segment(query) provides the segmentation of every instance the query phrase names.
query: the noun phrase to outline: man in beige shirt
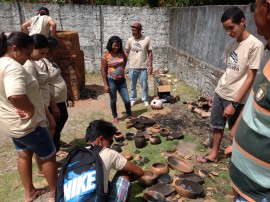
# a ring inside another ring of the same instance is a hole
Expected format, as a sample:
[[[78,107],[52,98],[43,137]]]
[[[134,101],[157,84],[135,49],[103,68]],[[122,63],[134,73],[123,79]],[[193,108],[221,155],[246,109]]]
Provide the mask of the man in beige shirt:
[[[129,60],[129,68],[128,73],[129,71],[128,77],[130,78],[131,92],[130,98],[131,102],[131,106],[134,106],[137,99],[137,94],[136,87],[137,81],[139,78],[142,91],[142,101],[145,106],[149,106],[148,97],[148,73],[152,74],[153,69],[152,62],[153,58],[152,51],[152,47],[150,42],[150,38],[142,34],[142,26],[140,22],[135,22],[131,27],[133,37],[129,38],[125,48],[125,52]]]
[[[213,162],[217,162],[218,160],[219,147],[222,139],[226,122],[228,120],[230,130],[233,131],[233,127],[246,101],[246,98],[259,68],[261,59],[263,55],[263,43],[249,33],[245,26],[246,21],[244,13],[242,10],[235,6],[227,9],[223,14],[221,20],[222,24],[228,35],[235,39],[230,41],[226,49],[225,61],[227,65],[226,71],[220,79],[215,90],[215,95],[213,101],[210,122],[210,127],[214,130],[213,139],[213,148],[211,154],[202,157],[198,156],[197,161],[202,163]]]

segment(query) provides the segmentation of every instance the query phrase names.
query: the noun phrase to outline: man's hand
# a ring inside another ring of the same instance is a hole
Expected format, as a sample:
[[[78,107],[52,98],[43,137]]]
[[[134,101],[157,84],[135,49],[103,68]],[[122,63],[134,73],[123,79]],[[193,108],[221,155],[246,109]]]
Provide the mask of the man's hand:
[[[107,85],[104,86],[104,91],[107,93],[109,93],[109,86]]]
[[[18,109],[16,109],[16,113],[20,116],[20,118],[24,120],[24,119],[28,119],[32,118],[33,114],[29,113],[26,112]]]
[[[60,118],[61,114],[61,113],[57,105],[53,107],[52,108],[52,114],[55,120],[58,120]]]
[[[153,67],[149,67],[148,69],[148,73],[151,75],[153,71]]]
[[[223,117],[225,118],[229,118],[233,116],[236,110],[233,106],[232,104],[229,104],[225,109],[223,113]]]

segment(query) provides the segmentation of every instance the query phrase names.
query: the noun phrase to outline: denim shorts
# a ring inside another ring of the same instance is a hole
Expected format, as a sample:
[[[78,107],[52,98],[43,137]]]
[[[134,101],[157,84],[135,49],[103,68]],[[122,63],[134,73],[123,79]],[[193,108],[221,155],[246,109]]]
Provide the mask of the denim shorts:
[[[223,113],[225,109],[228,105],[232,103],[232,101],[229,101],[222,98],[221,98],[216,92],[213,100],[211,113],[210,122],[210,126],[212,130],[215,129],[224,129],[225,125],[226,125],[227,119],[223,117]],[[228,119],[228,124],[230,129],[232,128],[238,117],[241,112],[241,111],[244,106],[244,104],[239,104],[234,114],[231,118]]]
[[[50,158],[55,154],[56,150],[53,142],[51,137],[50,136],[48,131],[47,128],[39,127],[37,127],[34,131],[23,137],[19,138],[12,138],[14,144],[17,151],[20,152],[20,151],[29,150],[38,155],[40,159],[45,160]]]

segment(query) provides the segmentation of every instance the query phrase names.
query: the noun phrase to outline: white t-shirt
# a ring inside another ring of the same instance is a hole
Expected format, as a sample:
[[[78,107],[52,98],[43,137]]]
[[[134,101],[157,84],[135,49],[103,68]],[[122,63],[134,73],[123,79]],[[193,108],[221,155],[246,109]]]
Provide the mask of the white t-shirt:
[[[49,22],[52,18],[50,16],[44,15],[42,16],[38,15],[31,18],[31,26],[29,34],[30,36],[34,34],[42,34],[46,36],[49,36],[50,34],[50,26]]]
[[[239,92],[244,82],[247,77],[247,73],[248,69],[259,69],[261,60],[262,59],[264,47],[261,41],[256,38],[250,34],[248,38],[241,42],[240,43],[235,40],[230,41],[226,49],[225,61],[227,65],[226,71],[220,79],[216,88],[215,91],[219,96],[226,100],[233,101]],[[249,93],[244,97],[240,103],[245,104],[247,97]]]
[[[21,64],[9,57],[2,57],[0,60],[0,122],[0,126],[1,130],[9,135],[14,138],[19,138],[24,136],[34,131],[36,127],[40,126],[42,127],[46,127],[46,119],[44,106],[43,101],[40,95],[39,90],[39,86],[37,81],[32,75],[25,71]],[[12,105],[8,99],[10,96],[19,95],[23,95],[26,94],[31,103],[34,105],[35,109],[34,116],[30,119],[21,119],[16,112],[16,108]]]
[[[150,41],[150,38],[143,35],[142,36],[140,39],[136,39],[133,37],[129,38],[127,41],[127,43],[125,49],[129,51],[129,56],[128,54],[129,62],[129,68],[147,68],[148,66],[148,51],[153,49],[152,48]]]

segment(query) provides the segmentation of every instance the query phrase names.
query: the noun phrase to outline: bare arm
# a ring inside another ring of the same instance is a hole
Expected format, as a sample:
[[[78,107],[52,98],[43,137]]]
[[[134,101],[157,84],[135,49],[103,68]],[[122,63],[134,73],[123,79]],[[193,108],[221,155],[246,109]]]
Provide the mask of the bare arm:
[[[239,92],[233,101],[240,102],[248,92],[253,83],[254,80],[257,72],[257,69],[248,69],[247,76],[247,77],[242,86]],[[234,108],[231,103],[230,105],[228,105],[224,111],[223,116],[227,118],[232,116],[235,112],[235,108]]]
[[[54,37],[56,36],[56,24],[54,20],[52,19],[51,18],[48,22],[49,24],[52,28],[51,32],[51,36]]]
[[[148,50],[148,55],[149,65],[149,69],[148,70],[149,74],[152,74],[153,70],[153,63],[152,65],[153,61],[153,57],[152,50]]]
[[[107,94],[109,91],[109,89],[107,81],[107,62],[105,57],[104,55],[101,59],[101,69],[102,77],[104,85],[104,89]]]
[[[133,163],[132,163],[128,161],[127,162],[126,164],[121,171],[125,171],[131,174],[129,176],[131,182],[134,181],[138,180],[144,173],[142,169],[138,166]]]
[[[45,111],[46,117],[49,123],[49,132],[52,137],[54,136],[55,131],[56,123],[54,118],[46,106],[45,107]]]
[[[8,97],[8,99],[11,103],[17,110],[17,112],[21,117],[22,118],[29,118],[29,119],[33,117],[35,108],[34,109],[34,105],[31,103],[26,94],[22,95],[15,95]]]
[[[24,32],[28,34],[29,34],[28,27],[31,26],[32,21],[31,20],[30,18],[29,20],[27,20],[24,24],[23,23],[21,27],[23,31]]]
[[[61,114],[59,109],[56,103],[54,98],[51,96],[50,101],[50,106],[52,110],[52,114],[55,120],[58,120],[59,119]]]

